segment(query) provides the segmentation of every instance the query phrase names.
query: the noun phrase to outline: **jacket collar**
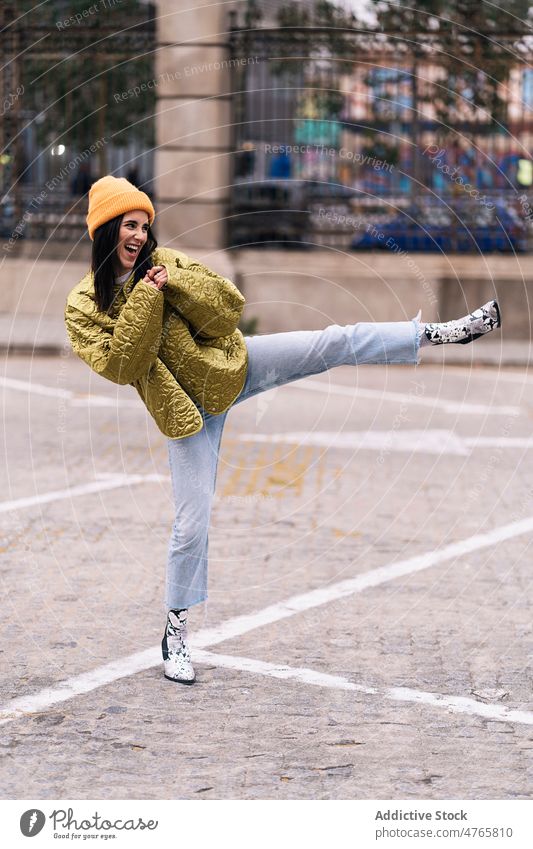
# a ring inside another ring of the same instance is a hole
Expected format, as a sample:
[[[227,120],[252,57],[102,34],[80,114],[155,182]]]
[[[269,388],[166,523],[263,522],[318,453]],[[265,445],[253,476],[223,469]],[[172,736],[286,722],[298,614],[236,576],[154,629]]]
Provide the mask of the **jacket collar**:
[[[121,292],[125,295],[129,295],[133,287],[133,270],[123,283],[115,281],[115,294]]]

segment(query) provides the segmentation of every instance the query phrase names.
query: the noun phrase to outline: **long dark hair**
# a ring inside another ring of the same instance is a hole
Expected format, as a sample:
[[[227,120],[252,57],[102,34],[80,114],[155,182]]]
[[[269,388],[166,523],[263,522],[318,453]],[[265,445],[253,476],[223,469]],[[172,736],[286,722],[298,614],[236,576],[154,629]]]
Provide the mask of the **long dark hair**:
[[[95,299],[98,309],[104,312],[108,311],[114,300],[115,269],[114,262],[120,227],[123,217],[123,213],[103,224],[94,231],[93,239],[91,269],[94,275],[94,281]],[[147,240],[138,254],[133,268],[134,280],[134,285],[141,279],[152,266],[151,254],[157,247],[157,241],[149,225],[147,232]]]

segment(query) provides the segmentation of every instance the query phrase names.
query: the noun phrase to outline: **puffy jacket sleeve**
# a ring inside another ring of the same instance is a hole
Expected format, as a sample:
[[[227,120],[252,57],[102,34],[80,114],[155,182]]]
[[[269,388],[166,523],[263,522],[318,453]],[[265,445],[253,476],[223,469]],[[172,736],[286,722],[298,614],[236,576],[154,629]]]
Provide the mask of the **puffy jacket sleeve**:
[[[167,248],[155,250],[153,257],[154,264],[166,266],[168,281],[162,290],[165,298],[190,324],[197,335],[209,339],[232,334],[237,328],[245,303],[245,298],[233,282],[210,269],[198,261],[190,258],[180,252]]]
[[[129,384],[146,373],[156,360],[161,340],[164,299],[162,291],[139,281],[130,294],[111,332],[98,323],[97,316],[101,315],[93,301],[85,295],[80,304],[79,295],[72,303],[69,295],[65,309],[65,320],[67,332],[74,352],[98,374],[118,384]]]

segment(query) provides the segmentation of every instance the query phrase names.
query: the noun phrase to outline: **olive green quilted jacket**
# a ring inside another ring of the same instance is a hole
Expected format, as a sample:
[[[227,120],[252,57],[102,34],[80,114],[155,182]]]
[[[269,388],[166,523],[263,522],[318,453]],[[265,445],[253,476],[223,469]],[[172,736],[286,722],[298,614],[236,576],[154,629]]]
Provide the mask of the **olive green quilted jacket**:
[[[229,408],[244,386],[248,364],[247,350],[243,335],[237,327],[246,300],[233,283],[180,251],[158,247],[152,254],[153,264],[166,266],[168,283],[160,291],[140,280],[134,287],[132,274],[121,290],[117,286],[117,295],[108,313],[98,311],[95,300],[93,272],[89,272],[69,293],[65,308],[66,329],[74,352],[98,374],[118,384],[130,384],[134,386],[162,433],[171,439],[187,437],[201,430],[204,423],[194,400],[208,413],[220,414]]]

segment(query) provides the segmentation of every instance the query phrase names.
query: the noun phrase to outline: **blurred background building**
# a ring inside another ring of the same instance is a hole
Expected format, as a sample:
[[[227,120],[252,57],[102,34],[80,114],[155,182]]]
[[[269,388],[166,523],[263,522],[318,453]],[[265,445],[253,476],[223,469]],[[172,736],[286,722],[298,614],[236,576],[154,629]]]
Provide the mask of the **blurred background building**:
[[[367,232],[352,233],[351,217],[361,214],[409,250],[526,250],[529,244],[533,174],[531,159],[533,78],[528,20],[505,18],[511,30],[499,28],[496,42],[491,37],[501,9],[483,7],[482,17],[474,4],[463,3],[454,26],[423,13],[416,21],[408,9],[378,14],[373,25],[360,19],[358,4],[266,1],[202,6],[201,17],[178,2],[109,2],[107,7],[88,14],[85,1],[51,0],[38,20],[23,2],[2,4],[3,104],[1,171],[1,234],[6,239],[27,212],[20,238],[82,239],[88,186],[105,172],[128,176],[164,202],[187,208],[187,242],[215,246],[280,242],[355,248],[381,247],[380,241]],[[184,229],[168,214],[167,238],[184,238]],[[43,187],[53,180],[53,189],[38,203]]]
[[[30,0],[1,4],[2,111],[0,159],[0,230],[4,259],[58,249],[85,260],[90,248],[85,222],[88,188],[104,173],[127,177],[153,196],[158,211],[157,232],[160,243],[193,250],[226,252],[235,263],[246,251],[269,248],[305,252],[340,250],[352,254],[375,252],[394,263],[398,253],[447,255],[528,254],[531,247],[533,208],[531,32],[528,1],[512,0],[504,5],[452,0],[443,14],[439,0],[417,3],[250,0],[215,5],[201,0],[193,6],[179,0],[100,0],[92,5],[83,0],[50,0],[35,13]]]

